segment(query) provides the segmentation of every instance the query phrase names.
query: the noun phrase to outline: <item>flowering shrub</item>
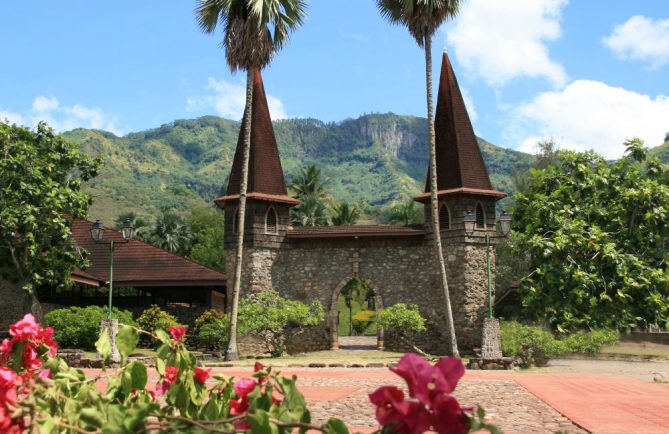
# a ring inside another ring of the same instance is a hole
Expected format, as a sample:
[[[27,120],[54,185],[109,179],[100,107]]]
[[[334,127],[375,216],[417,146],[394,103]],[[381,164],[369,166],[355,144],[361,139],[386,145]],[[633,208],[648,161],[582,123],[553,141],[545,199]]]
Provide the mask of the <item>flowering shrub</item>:
[[[322,425],[313,424],[304,398],[296,386],[296,377],[286,378],[257,362],[252,377],[236,379],[221,375],[212,375],[211,370],[196,366],[196,359],[183,344],[185,327],[173,327],[167,332],[159,330],[151,337],[161,343],[155,360],[158,382],[149,384],[147,368],[138,361],[128,362],[127,358],[139,341],[139,333],[147,333],[126,325],[120,327],[116,340],[122,358],[121,367],[113,371],[102,370],[98,376],[87,379],[83,371],[68,366],[63,360],[55,357],[56,343],[52,341],[53,329],[41,327],[30,314],[10,327],[10,337],[0,345],[0,433],[38,432],[42,434],[68,433],[131,434],[140,432],[159,433],[227,433],[244,432],[282,434],[312,430],[335,434],[348,434],[348,429],[342,421],[333,418]],[[450,395],[463,373],[462,363],[456,359],[442,359],[434,366],[414,355],[406,355],[393,370],[407,381],[411,400],[406,400],[401,389],[384,386],[369,396],[377,408],[376,415],[382,427],[381,433],[420,433],[428,429],[443,433],[462,433],[479,429],[495,429],[483,424],[481,411],[475,419]],[[102,333],[96,344],[98,351],[108,360],[112,352],[108,333]]]

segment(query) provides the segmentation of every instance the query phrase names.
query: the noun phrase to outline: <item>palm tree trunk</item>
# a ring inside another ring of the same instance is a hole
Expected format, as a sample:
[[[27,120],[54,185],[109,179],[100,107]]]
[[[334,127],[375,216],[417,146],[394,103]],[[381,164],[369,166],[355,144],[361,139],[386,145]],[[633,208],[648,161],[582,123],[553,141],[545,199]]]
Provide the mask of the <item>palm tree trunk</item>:
[[[433,91],[432,68],[431,43],[431,36],[425,36],[425,46],[424,44],[426,65],[427,107],[428,135],[429,139],[430,187],[430,204],[435,247],[435,253],[438,257],[443,290],[444,292],[447,323],[450,335],[450,355],[454,357],[459,357],[448,284],[441,239],[438,211],[437,181],[436,160],[436,143],[433,112]]]
[[[239,360],[239,355],[237,343],[237,330],[238,308],[241,283],[242,264],[243,256],[243,244],[245,228],[246,197],[247,195],[248,175],[250,152],[253,93],[253,80],[254,68],[249,68],[247,72],[246,105],[244,115],[244,123],[246,127],[243,139],[243,155],[242,178],[240,188],[240,197],[239,214],[237,226],[238,232],[232,302],[230,313],[230,327],[228,347],[226,353],[225,360],[230,361]]]

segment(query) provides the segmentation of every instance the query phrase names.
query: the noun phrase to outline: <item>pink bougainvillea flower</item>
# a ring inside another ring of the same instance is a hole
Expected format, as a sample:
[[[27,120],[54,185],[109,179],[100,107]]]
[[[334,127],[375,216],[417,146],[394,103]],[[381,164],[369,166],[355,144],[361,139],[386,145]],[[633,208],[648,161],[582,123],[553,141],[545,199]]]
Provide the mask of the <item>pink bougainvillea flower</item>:
[[[170,384],[176,382],[174,381],[177,381],[178,372],[179,374],[178,368],[171,366],[166,366],[165,369],[165,380],[169,382]]]
[[[15,323],[10,326],[10,335],[20,341],[24,341],[31,337],[39,335],[42,329],[40,325],[35,322],[35,319],[31,313],[24,315],[24,318]]]
[[[440,434],[463,434],[468,432],[467,420],[462,408],[454,397],[445,394],[441,394],[433,401],[431,417],[431,423],[435,430]]]
[[[235,382],[234,387],[235,392],[240,398],[244,398],[253,391],[257,384],[255,380],[251,378],[241,378]]]
[[[50,379],[51,377],[51,370],[49,369],[45,369],[39,372],[38,376],[41,379]]]
[[[441,372],[448,385],[445,389],[440,390],[441,392],[448,393],[452,393],[459,381],[465,374],[465,370],[461,360],[453,357],[443,357],[435,364],[435,368]]]
[[[431,424],[430,415],[426,408],[421,403],[414,401],[405,401],[403,391],[393,386],[383,386],[378,389],[369,396],[371,402],[377,406],[376,413],[376,420],[383,426],[392,427],[393,432],[405,434],[421,434],[428,430]]]
[[[240,400],[230,399],[230,414],[234,416],[245,414],[249,407],[249,403],[248,399],[244,398]]]
[[[13,347],[13,341],[11,341],[7,338],[5,339],[4,339],[0,345],[0,360],[1,360],[6,357],[9,357],[12,351]]]
[[[459,379],[464,375],[464,368],[461,361],[456,358],[441,358],[434,367],[421,357],[412,353],[408,353],[401,358],[396,368],[391,368],[391,370],[403,378],[406,382],[409,389],[410,396],[417,399],[425,404],[429,406],[436,396],[446,393],[451,393],[455,388]]]
[[[201,384],[205,384],[210,375],[211,369],[206,369],[197,367],[194,371],[194,377],[195,381]]]
[[[186,332],[187,328],[188,327],[170,327],[169,331],[175,341],[178,343]]]
[[[149,392],[151,395],[153,399],[154,399],[161,396],[166,394],[171,386],[172,383],[166,380],[162,380],[164,381],[158,381],[156,384],[155,390],[153,392]]]
[[[254,367],[254,372],[258,372],[264,369],[265,369],[265,367],[262,363],[258,362],[255,362]]]

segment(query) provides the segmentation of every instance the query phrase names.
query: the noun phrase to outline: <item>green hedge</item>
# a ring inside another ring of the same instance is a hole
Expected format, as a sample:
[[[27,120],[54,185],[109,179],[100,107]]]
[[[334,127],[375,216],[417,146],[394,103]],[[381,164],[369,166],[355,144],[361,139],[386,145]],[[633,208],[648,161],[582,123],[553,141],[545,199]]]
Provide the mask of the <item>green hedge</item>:
[[[540,365],[545,363],[551,358],[571,353],[594,354],[600,352],[603,346],[615,344],[619,339],[619,333],[614,330],[605,330],[579,331],[568,334],[560,339],[556,337],[549,331],[541,327],[526,325],[513,321],[502,321],[501,326],[501,340],[503,355],[513,357],[519,360],[521,367],[528,367],[534,364]]]
[[[158,305],[151,305],[149,308],[145,309],[136,321],[138,327],[142,330],[152,333],[159,329],[166,331],[169,331],[169,327],[178,327],[180,325],[175,317],[167,312],[163,311]],[[154,346],[158,343],[142,333],[140,341],[143,346]]]
[[[72,307],[54,310],[46,314],[45,317],[47,324],[55,329],[55,339],[58,343],[60,348],[67,348],[80,349],[91,351],[95,350],[95,343],[98,339],[101,320],[108,318],[108,307],[89,306],[84,308],[80,307]],[[114,307],[112,311],[113,318],[118,319],[121,324],[134,325],[131,312],[127,311],[121,311]]]
[[[229,329],[230,323],[228,315],[215,309],[211,309],[206,311],[195,320],[195,327],[194,331],[196,344],[200,348],[218,351],[224,350],[227,346],[229,339]]]

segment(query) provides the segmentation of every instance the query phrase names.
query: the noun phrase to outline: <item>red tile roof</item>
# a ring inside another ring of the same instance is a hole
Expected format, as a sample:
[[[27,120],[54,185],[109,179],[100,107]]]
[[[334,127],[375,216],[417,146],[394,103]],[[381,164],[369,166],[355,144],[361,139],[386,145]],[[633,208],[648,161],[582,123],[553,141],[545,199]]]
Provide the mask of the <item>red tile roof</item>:
[[[267,197],[282,198],[281,202],[292,203],[296,201],[288,195],[270,115],[263,83],[260,71],[256,69],[253,76],[253,99],[252,104],[251,139],[247,193],[261,194]],[[242,121],[241,127],[226,194],[216,199],[217,203],[227,200],[238,200],[242,176],[243,156],[243,137],[247,127],[246,122]]]
[[[468,189],[481,192],[493,192],[493,190],[475,134],[472,126],[453,70],[448,55],[444,52],[443,57],[435,120],[437,178],[437,186],[439,191],[450,191],[456,189]],[[427,176],[425,192],[430,192],[430,180]]]
[[[72,225],[73,236],[79,246],[90,252],[91,266],[83,272],[79,270],[72,274],[73,281],[83,277],[96,279],[103,283],[109,280],[109,272],[110,254],[108,241],[113,239],[115,243],[114,260],[114,285],[134,287],[163,286],[226,286],[226,274],[209,268],[177,255],[139,240],[131,240],[125,243],[119,232],[106,228],[104,235],[105,244],[95,243],[91,238],[90,229],[93,222],[85,220],[75,220]]]
[[[354,226],[328,226],[306,227],[296,227],[290,228],[287,234],[288,238],[324,238],[347,237],[385,237],[408,236],[424,236],[425,232],[421,226],[374,225],[356,225]]]

